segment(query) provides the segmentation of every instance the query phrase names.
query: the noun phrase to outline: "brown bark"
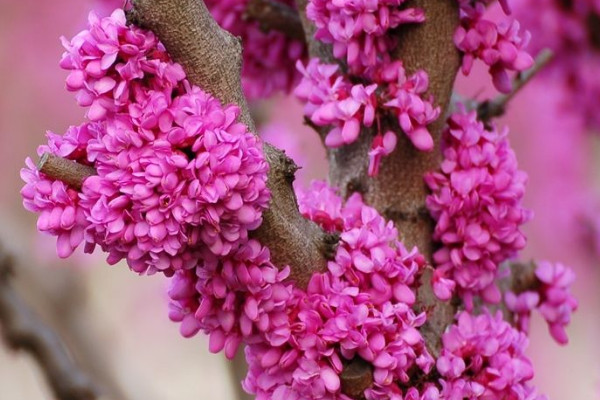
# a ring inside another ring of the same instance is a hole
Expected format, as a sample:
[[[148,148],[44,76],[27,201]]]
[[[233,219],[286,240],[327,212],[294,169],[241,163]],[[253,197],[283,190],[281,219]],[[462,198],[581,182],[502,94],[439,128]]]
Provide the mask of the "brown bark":
[[[240,120],[246,124],[251,131],[255,132],[255,125],[250,114],[246,100],[242,92],[240,73],[242,58],[240,41],[218,26],[201,0],[134,0],[129,16],[130,21],[153,31],[157,34],[174,60],[183,66],[191,83],[197,85],[218,98],[225,104],[234,103],[240,106],[241,111]],[[291,185],[296,168],[293,162],[281,151],[271,146],[265,145],[264,150],[266,158],[270,165],[268,184],[272,194],[270,208],[263,215],[263,225],[252,235],[271,250],[272,258],[278,265],[290,265],[293,278],[300,286],[304,286],[314,271],[326,270],[327,256],[331,251],[330,237],[323,232],[316,224],[306,220],[300,215],[296,205],[296,199]]]
[[[97,400],[103,398],[100,389],[79,367],[74,361],[61,340],[56,333],[31,310],[11,284],[11,276],[13,272],[13,259],[5,253],[0,253],[0,320],[1,334],[8,345],[13,349],[25,351],[31,354],[42,370],[50,387],[58,399],[65,400]]]
[[[303,27],[298,12],[289,6],[276,0],[250,0],[247,5],[246,10],[244,15],[247,19],[257,21],[260,27],[264,31],[274,30],[283,33],[290,38],[300,40],[304,40],[305,37]]]
[[[38,170],[42,173],[52,178],[57,179],[78,190],[81,189],[84,180],[88,177],[97,174],[94,168],[89,166],[80,164],[74,161],[59,157],[49,153],[42,154],[42,156],[37,166]]]
[[[433,224],[425,206],[425,199],[428,193],[423,177],[426,172],[438,169],[441,159],[440,138],[455,78],[460,62],[459,54],[451,40],[459,21],[457,3],[453,1],[435,0],[414,0],[406,5],[425,9],[426,22],[422,24],[408,25],[398,30],[399,45],[394,53],[394,58],[401,60],[410,73],[423,68],[429,75],[429,92],[442,110],[440,118],[429,127],[435,142],[435,149],[431,152],[419,152],[401,131],[396,121],[384,121],[385,127],[398,133],[398,146],[390,156],[383,158],[379,175],[375,178],[370,178],[367,173],[368,163],[368,153],[374,134],[374,129],[363,130],[357,142],[340,148],[328,150],[331,184],[339,188],[345,198],[354,192],[360,192],[368,204],[374,207],[387,218],[394,221],[400,233],[400,238],[408,247],[415,246],[431,261],[433,251],[432,232]],[[440,336],[446,326],[452,322],[455,311],[451,304],[438,301],[431,290],[431,269],[424,273],[419,293],[418,308],[428,312],[428,324],[421,330],[433,354],[438,354]],[[311,39],[315,27],[304,17],[305,29],[309,42],[309,52],[312,57],[319,57],[325,62],[330,62],[330,48]],[[306,0],[297,0],[298,8],[305,11]]]

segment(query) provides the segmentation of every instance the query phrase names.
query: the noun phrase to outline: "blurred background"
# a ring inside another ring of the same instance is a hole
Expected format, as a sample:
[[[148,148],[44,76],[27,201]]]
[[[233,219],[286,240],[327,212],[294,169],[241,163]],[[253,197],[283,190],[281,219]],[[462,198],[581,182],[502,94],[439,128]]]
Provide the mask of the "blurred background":
[[[19,192],[22,186],[19,173],[27,156],[34,156],[37,145],[45,141],[46,129],[62,134],[69,125],[81,123],[84,113],[64,87],[65,72],[57,66],[62,52],[59,36],[71,37],[85,26],[87,13],[93,8],[107,14],[106,4],[91,0],[20,1],[0,0],[0,170],[2,186],[0,193],[0,242],[18,257],[16,286],[31,305],[64,337],[80,364],[122,400],[182,400],[191,399],[236,400],[237,385],[223,356],[210,354],[206,338],[201,335],[186,340],[179,335],[178,326],[168,321],[165,280],[157,277],[137,277],[123,265],[107,266],[101,254],[91,256],[78,253],[65,261],[56,257],[55,239],[37,234],[34,216],[23,209]],[[552,66],[511,101],[507,115],[498,123],[510,126],[511,136],[521,167],[530,174],[526,204],[535,214],[534,220],[525,226],[530,243],[522,255],[523,259],[561,261],[573,267],[578,273],[575,293],[581,303],[569,329],[570,343],[566,348],[556,345],[547,333],[545,323],[534,317],[530,353],[537,370],[536,383],[551,399],[598,399],[600,390],[600,314],[600,267],[600,204],[599,143],[597,129],[589,116],[590,101],[600,103],[600,95],[580,96],[576,105],[571,97],[572,83],[561,80],[565,66]],[[280,147],[285,147],[302,168],[299,181],[304,182],[327,176],[325,154],[315,133],[303,126],[301,106],[293,99],[279,97],[260,105],[257,111],[263,120],[263,133],[267,140]],[[0,400],[42,400],[53,399],[37,366],[27,354],[11,352],[0,344]],[[487,72],[477,67],[470,78],[458,78],[457,90],[461,95],[481,100],[494,95]],[[594,50],[591,46],[571,68],[592,70],[587,76],[598,85],[599,69],[594,69]],[[526,0],[530,7],[549,1]]]

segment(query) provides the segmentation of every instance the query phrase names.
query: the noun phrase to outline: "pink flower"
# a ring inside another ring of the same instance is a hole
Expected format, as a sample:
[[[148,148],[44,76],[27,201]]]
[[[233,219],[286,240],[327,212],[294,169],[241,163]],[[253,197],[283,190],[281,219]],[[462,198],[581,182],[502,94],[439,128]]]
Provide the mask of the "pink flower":
[[[389,131],[382,135],[377,135],[373,141],[372,148],[369,152],[369,176],[374,176],[378,175],[381,159],[384,155],[388,155],[392,153],[395,148],[397,143],[397,137],[393,132]]]
[[[437,361],[437,369],[442,376],[441,398],[526,399],[546,399],[536,394],[534,388],[528,384],[533,377],[533,368],[531,362],[524,354],[528,343],[526,336],[512,327],[503,320],[500,311],[494,317],[486,310],[482,315],[474,316],[465,311],[457,314],[457,323],[451,326],[442,338],[444,347]]]
[[[514,20],[502,23],[498,25],[490,20],[484,19],[485,6],[483,2],[478,2],[474,5],[468,0],[461,0],[461,23],[454,35],[454,42],[459,50],[463,52],[462,71],[465,75],[469,74],[475,59],[480,59],[489,66],[495,87],[501,92],[508,93],[511,89],[511,82],[507,71],[523,71],[533,66],[533,57],[523,49],[528,45],[530,37],[529,32],[519,36],[519,23]]]
[[[388,59],[386,54],[393,49],[396,43],[390,30],[398,28],[402,24],[422,23],[426,18],[422,9],[401,7],[405,4],[405,0],[340,1],[310,0],[306,9],[307,17],[314,22],[317,28],[315,38],[325,43],[333,43],[333,53],[336,58],[345,58],[350,69],[354,72],[362,72],[365,67],[371,67]]]
[[[434,145],[432,136],[426,127],[439,117],[440,107],[434,107],[431,98],[427,100],[423,98],[428,88],[428,77],[424,71],[420,71],[409,77],[400,61],[386,64],[371,70],[363,77],[375,83],[370,85],[352,84],[349,77],[341,74],[337,65],[331,64],[323,64],[317,59],[312,59],[305,68],[300,62],[297,66],[303,77],[295,92],[296,96],[305,103],[305,114],[315,125],[329,128],[324,143],[329,147],[335,148],[356,142],[363,126],[370,127],[376,121],[378,133],[373,142],[369,169],[372,177],[377,173],[381,157],[390,154],[395,146],[396,139],[391,131],[381,132],[380,114],[391,112],[398,120],[400,127],[409,138],[416,148],[423,151],[431,151]],[[384,133],[386,138],[384,147],[383,137]]]
[[[468,308],[472,306],[471,299],[473,295],[481,295],[486,302],[500,302],[500,294],[494,282],[500,263],[514,256],[525,244],[525,237],[519,227],[531,218],[531,213],[521,206],[526,178],[525,172],[518,170],[516,158],[506,138],[506,133],[484,127],[483,123],[477,121],[475,112],[459,111],[450,117],[447,128],[443,134],[443,148],[444,158],[440,171],[427,174],[424,178],[432,193],[427,199],[427,206],[436,222],[434,237],[443,246],[433,255],[436,268],[434,287],[441,298],[447,299],[453,286],[448,280],[455,281]]]
[[[295,68],[296,61],[305,58],[306,50],[304,40],[290,39],[284,34],[274,30],[266,32],[261,28],[258,22],[247,19],[245,15],[245,10],[249,0],[209,0],[205,2],[213,16],[220,26],[236,36],[241,38],[243,51],[242,83],[245,95],[251,99],[267,97],[279,91],[290,92],[299,79],[299,75]],[[294,1],[287,0],[274,0],[294,8]]]
[[[578,306],[578,302],[570,292],[571,287],[575,279],[575,274],[573,270],[559,263],[554,264],[547,262],[539,262],[536,271],[536,277],[541,281],[542,285],[540,292],[541,301],[539,307],[540,312],[549,325],[549,329],[552,336],[559,344],[564,344],[568,343],[568,338],[564,327],[569,324],[572,312],[576,310]]]
[[[70,256],[73,252],[84,240],[84,231],[90,225],[85,216],[85,210],[81,206],[77,191],[62,182],[52,180],[38,171],[36,166],[31,159],[27,157],[26,164],[27,168],[21,169],[21,178],[26,182],[21,191],[24,207],[28,210],[39,214],[37,226],[38,230],[57,237],[57,253],[59,257],[64,258]],[[37,152],[39,156],[48,153],[82,163],[89,164],[86,158],[85,145],[101,126],[94,123],[87,123],[77,127],[71,126],[63,136],[51,132],[47,132],[48,145],[39,146]]]
[[[169,316],[173,321],[181,322],[181,334],[186,337],[194,335],[201,329],[211,337],[209,349],[215,353],[224,349],[228,358],[233,358],[239,345],[243,341],[250,342],[265,341],[274,346],[280,346],[288,340],[291,334],[286,308],[292,305],[292,284],[282,282],[289,276],[289,267],[280,271],[270,262],[268,250],[255,241],[250,240],[229,256],[217,257],[209,253],[204,253],[195,269],[178,271],[172,279],[169,294],[171,299]]]
[[[87,115],[90,120],[97,121],[106,117],[108,113],[124,111],[132,98],[143,96],[147,90],[175,90],[186,76],[181,66],[170,61],[165,49],[152,32],[128,25],[123,9],[117,9],[108,17],[100,18],[92,11],[89,16],[88,28],[77,35],[70,41],[64,38],[61,39],[66,50],[60,63],[61,67],[70,71],[67,80],[67,90],[77,92],[77,101],[80,106],[89,107]]]
[[[267,164],[259,140],[238,121],[239,109],[235,106],[222,106],[217,99],[188,83],[181,67],[171,61],[162,46],[151,32],[126,24],[123,10],[117,10],[111,16],[101,19],[90,13],[89,27],[69,42],[64,40],[67,50],[61,64],[72,71],[67,79],[68,88],[77,92],[82,105],[91,106],[87,116],[95,121],[69,130],[64,138],[50,133],[48,146],[40,146],[39,153],[48,152],[93,166],[98,174],[84,180],[80,193],[59,182],[47,182],[55,187],[54,192],[37,193],[36,182],[46,178],[33,171],[23,173],[27,184],[23,191],[26,207],[43,214],[42,229],[58,236],[61,255],[67,255],[84,239],[88,253],[97,245],[109,254],[108,262],[112,264],[124,258],[137,273],[153,273],[159,271],[171,276],[176,270],[193,268],[198,262],[198,256],[208,249],[214,254],[226,255],[248,240],[248,231],[259,227],[270,195],[266,185]],[[65,213],[72,214],[75,209],[79,225],[58,227],[56,218]],[[50,221],[44,212],[54,212]]]

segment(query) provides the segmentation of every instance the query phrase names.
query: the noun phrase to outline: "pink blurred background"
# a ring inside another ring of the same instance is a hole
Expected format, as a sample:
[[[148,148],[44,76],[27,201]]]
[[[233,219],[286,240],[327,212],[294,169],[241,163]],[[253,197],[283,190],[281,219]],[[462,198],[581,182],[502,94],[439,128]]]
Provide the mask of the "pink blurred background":
[[[55,256],[54,239],[36,234],[34,216],[21,207],[19,171],[26,156],[34,154],[36,146],[44,141],[44,132],[49,129],[62,134],[70,124],[78,124],[83,118],[83,112],[64,88],[65,73],[57,66],[62,50],[59,39],[61,35],[70,37],[84,27],[88,11],[99,4],[93,1],[57,0],[52,2],[0,0],[0,84],[3,90],[0,100],[0,168],[2,179],[0,198],[0,241],[19,257],[18,286],[33,306],[64,336],[85,369],[109,386],[118,398],[151,400],[192,399],[231,400],[237,398],[233,379],[222,355],[208,354],[206,339],[201,335],[185,340],[178,334],[178,326],[168,321],[165,294],[165,281],[156,277],[138,277],[121,265],[107,267],[101,255],[77,255],[66,261]],[[512,142],[516,148],[521,166],[530,176],[526,205],[535,211],[535,219],[526,226],[530,244],[521,257],[565,262],[579,272],[575,290],[581,305],[569,330],[571,344],[561,348],[550,339],[543,321],[535,318],[532,332],[530,353],[537,369],[536,380],[541,390],[552,399],[595,399],[599,397],[600,319],[596,311],[600,303],[598,255],[592,223],[595,215],[600,215],[600,184],[597,158],[600,148],[597,136],[583,131],[578,120],[558,110],[555,88],[543,81],[532,82],[512,103],[507,116],[500,122],[510,124]],[[260,107],[258,112],[273,123],[266,128],[265,136],[276,145],[288,148],[302,167],[301,181],[326,176],[325,156],[316,135],[302,124],[301,108],[294,100],[277,98]],[[26,355],[11,352],[0,345],[0,399],[52,399],[36,364]],[[459,78],[457,85],[461,94],[479,98],[493,94],[484,70],[476,70],[470,79]],[[288,130],[294,132],[293,136],[281,135]]]

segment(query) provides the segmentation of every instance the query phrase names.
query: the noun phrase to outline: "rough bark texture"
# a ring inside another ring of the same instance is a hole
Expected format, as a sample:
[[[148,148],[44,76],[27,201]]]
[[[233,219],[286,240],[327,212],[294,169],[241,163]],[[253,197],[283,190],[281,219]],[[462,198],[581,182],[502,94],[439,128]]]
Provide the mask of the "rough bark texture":
[[[37,167],[38,170],[48,176],[59,180],[76,189],[80,190],[84,180],[88,177],[97,174],[94,168],[89,166],[83,165],[73,161],[47,153],[42,155]]]
[[[155,32],[175,61],[183,65],[189,80],[215,96],[225,103],[234,103],[240,106],[242,112],[240,118],[251,130],[255,132],[255,125],[251,117],[241,86],[241,46],[239,40],[218,26],[201,0],[134,0],[129,20]],[[270,209],[263,214],[263,225],[252,235],[271,249],[272,259],[280,265],[291,265],[292,279],[296,280],[300,286],[305,285],[312,272],[325,269],[327,260],[324,254],[328,254],[327,236],[314,223],[307,221],[299,214],[291,184],[296,167],[290,159],[281,151],[271,146],[263,146],[266,158],[270,165],[268,186],[272,193]]]
[[[429,127],[435,142],[435,149],[429,153],[418,151],[401,131],[396,121],[382,121],[385,130],[391,129],[398,133],[398,144],[394,153],[383,159],[379,175],[375,179],[368,176],[368,153],[373,137],[377,133],[372,129],[362,131],[358,141],[350,145],[328,150],[331,184],[340,188],[341,194],[346,197],[355,192],[362,193],[367,203],[374,207],[387,218],[394,221],[400,233],[401,238],[407,247],[416,246],[430,261],[433,250],[432,233],[433,223],[425,206],[425,199],[428,193],[422,176],[427,172],[438,169],[441,159],[440,138],[455,78],[460,62],[459,54],[451,40],[459,21],[457,2],[444,0],[414,0],[406,5],[424,8],[427,19],[425,23],[402,27],[397,33],[400,43],[393,56],[402,60],[409,73],[423,68],[429,75],[429,92],[442,110],[440,118]],[[451,304],[438,301],[433,294],[430,283],[432,270],[428,269],[423,276],[418,298],[418,308],[428,312],[428,324],[421,330],[434,356],[438,353],[441,333],[452,321],[455,311]],[[330,47],[317,42],[312,37],[314,26],[303,16],[311,56],[320,58],[325,62],[330,62],[331,52]],[[305,14],[306,0],[297,0],[298,8]]]
[[[199,0],[132,0],[133,7],[128,16],[129,21],[152,31],[158,36],[173,59],[183,65],[189,81],[217,97],[225,104],[237,104],[242,111],[240,118],[252,132],[256,130],[241,88],[242,47],[239,39],[219,27],[208,11],[203,1]]]
[[[437,169],[441,158],[439,147],[440,135],[454,80],[460,62],[458,53],[452,41],[452,36],[458,23],[458,8],[455,1],[441,0],[417,0],[407,4],[424,8],[427,18],[427,23],[398,29],[400,43],[395,56],[403,61],[409,72],[424,69],[429,73],[431,94],[442,109],[442,117],[430,127],[436,143],[434,151],[427,153],[417,151],[401,132],[395,121],[384,121],[388,128],[393,128],[398,134],[399,141],[397,150],[383,161],[379,175],[375,180],[367,176],[368,159],[367,155],[374,132],[364,132],[357,143],[329,152],[331,184],[339,187],[345,196],[357,191],[362,193],[366,201],[395,222],[407,247],[415,245],[430,259],[433,251],[431,236],[433,225],[425,208],[426,188],[422,178],[425,172]],[[182,63],[192,82],[201,86],[226,102],[236,102],[242,107],[242,120],[253,127],[239,83],[240,62],[241,58],[239,42],[216,27],[202,2],[197,0],[134,0],[135,21],[156,32],[176,61]],[[273,193],[272,207],[265,215],[265,221],[256,236],[271,249],[275,261],[282,264],[291,264],[295,279],[301,283],[306,281],[312,271],[323,268],[325,235],[298,215],[290,183],[294,166],[284,155],[265,145],[265,152],[271,166],[269,185]],[[418,308],[428,312],[428,325],[421,330],[434,356],[438,353],[441,333],[452,320],[455,310],[450,304],[437,301],[430,288],[431,269],[424,274],[418,298]],[[305,11],[307,0],[297,0],[297,6],[304,26],[310,55],[328,63],[337,62],[345,70],[343,63],[333,58],[330,47],[313,40],[314,26],[306,18]],[[360,382],[349,388],[350,379],[344,383],[346,392],[358,393],[369,380],[371,372],[368,368],[358,368],[359,372],[353,375],[352,382]]]

